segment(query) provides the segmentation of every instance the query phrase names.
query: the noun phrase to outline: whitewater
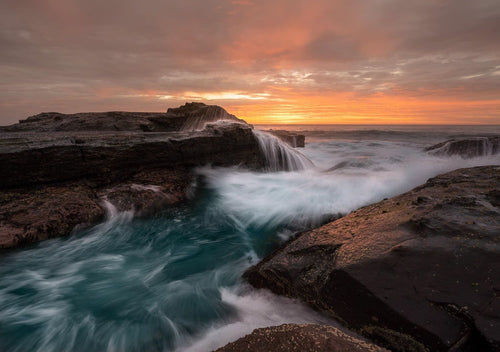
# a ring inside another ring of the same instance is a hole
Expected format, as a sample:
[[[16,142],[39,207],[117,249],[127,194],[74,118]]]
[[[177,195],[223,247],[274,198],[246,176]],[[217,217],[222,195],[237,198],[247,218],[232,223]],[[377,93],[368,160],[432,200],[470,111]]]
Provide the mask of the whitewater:
[[[262,150],[266,152],[268,164],[265,171],[258,172],[237,168],[200,167],[197,171],[198,176],[190,191],[191,201],[148,218],[136,218],[133,212],[117,212],[111,203],[107,203],[108,217],[106,221],[89,229],[75,232],[67,238],[48,240],[34,246],[6,253],[0,259],[0,351],[210,351],[246,334],[256,328],[288,322],[316,322],[339,326],[336,322],[318,314],[297,302],[249,287],[241,278],[242,273],[270,253],[295,233],[337,218],[363,206],[407,191],[436,175],[462,167],[500,164],[500,155],[486,155],[470,159],[433,155],[424,151],[424,147],[452,138],[500,134],[500,126],[445,126],[256,126],[256,134]],[[299,130],[306,134],[306,147],[295,150],[259,130],[274,128]]]

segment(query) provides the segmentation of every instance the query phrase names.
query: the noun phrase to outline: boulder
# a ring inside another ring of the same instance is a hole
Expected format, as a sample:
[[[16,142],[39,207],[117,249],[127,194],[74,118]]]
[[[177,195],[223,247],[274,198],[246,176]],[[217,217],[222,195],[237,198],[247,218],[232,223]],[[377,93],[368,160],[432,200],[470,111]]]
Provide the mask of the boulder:
[[[312,324],[282,324],[284,325],[255,329],[252,333],[241,338],[236,341],[216,350],[216,352],[266,352],[270,351],[275,352],[302,351],[315,352],[382,352],[386,350],[370,343],[348,335],[338,329],[331,326]]]
[[[493,137],[479,137],[463,139],[453,139],[425,148],[425,151],[435,155],[446,156],[459,156],[465,158],[470,158],[482,156],[494,155],[500,153],[500,137],[495,136]]]
[[[500,351],[500,301],[498,297],[500,286],[500,166],[487,166],[457,170],[431,179],[425,184],[399,196],[359,209],[340,219],[313,230],[302,233],[245,273],[245,277],[254,287],[271,289],[275,293],[298,298],[331,315],[349,327],[394,351]]]
[[[296,148],[297,147],[305,147],[305,135],[297,133],[284,130],[275,130],[272,129],[264,131],[275,136],[292,147]]]

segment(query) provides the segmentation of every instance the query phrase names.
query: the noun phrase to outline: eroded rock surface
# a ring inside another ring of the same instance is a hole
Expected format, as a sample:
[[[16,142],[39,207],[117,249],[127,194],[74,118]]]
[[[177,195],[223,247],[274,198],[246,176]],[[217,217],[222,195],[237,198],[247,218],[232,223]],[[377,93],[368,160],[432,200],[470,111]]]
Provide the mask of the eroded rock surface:
[[[499,206],[500,166],[489,166],[457,170],[431,179],[425,184],[399,196],[360,209],[336,221],[303,233],[244,274],[247,280],[256,287],[270,289],[276,293],[299,298],[330,314],[348,326],[395,351],[485,351],[500,351],[500,210]]]
[[[456,156],[460,156],[464,158],[469,158],[499,154],[500,152],[500,136],[495,137],[479,137],[464,139],[452,139],[426,148],[425,150],[435,155]]]
[[[216,352],[266,352],[270,351],[275,352],[302,351],[315,352],[382,352],[386,350],[375,345],[350,336],[331,326],[312,324],[282,324],[284,325],[255,329],[252,333],[241,338],[217,350]]]

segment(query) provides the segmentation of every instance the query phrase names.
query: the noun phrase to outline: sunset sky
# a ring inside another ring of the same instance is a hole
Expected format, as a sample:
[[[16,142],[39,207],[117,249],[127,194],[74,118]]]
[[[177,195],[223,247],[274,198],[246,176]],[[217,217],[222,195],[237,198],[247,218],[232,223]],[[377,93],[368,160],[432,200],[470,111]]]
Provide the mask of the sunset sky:
[[[141,111],[162,111],[191,100],[217,104],[251,123],[413,123],[500,124],[500,0],[319,0],[311,1],[275,0],[1,0],[0,5],[0,124],[4,125],[43,111],[73,112],[118,110]]]

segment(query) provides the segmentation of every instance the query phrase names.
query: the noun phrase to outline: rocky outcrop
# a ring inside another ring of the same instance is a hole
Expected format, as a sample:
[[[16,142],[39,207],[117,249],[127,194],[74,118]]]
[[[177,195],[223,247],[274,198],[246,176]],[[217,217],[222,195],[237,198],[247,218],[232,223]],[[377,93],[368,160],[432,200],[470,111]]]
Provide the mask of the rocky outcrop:
[[[65,114],[54,112],[45,112],[29,117],[17,124],[9,126],[0,127],[0,132],[43,132],[94,131],[103,132],[108,131],[115,132],[119,131],[140,132],[176,132],[184,130],[202,129],[204,124],[221,120],[225,120],[243,123],[246,122],[229,113],[221,107],[213,105],[206,105],[202,103],[187,103],[179,108],[169,108],[166,113],[144,112],[133,112],[113,111],[109,112]]]
[[[242,165],[250,167],[257,167],[263,163],[263,157],[250,126],[237,123],[208,125],[203,131],[165,133],[134,133],[130,132],[112,133],[90,132],[86,133],[72,132],[32,133],[4,133],[0,135],[0,188],[8,188],[76,180],[77,179],[96,180],[103,183],[110,183],[124,179],[142,170],[194,166],[210,163],[217,166]]]
[[[138,173],[121,183],[114,183],[106,185],[83,180],[53,185],[42,185],[31,187],[3,190],[0,194],[0,249],[13,248],[43,240],[67,235],[76,228],[84,228],[104,219],[106,212],[132,210],[139,215],[148,215],[157,210],[184,200],[191,181],[191,175],[188,170],[179,168],[174,170],[151,170]]]
[[[275,352],[304,351],[313,352],[381,352],[386,350],[375,345],[350,336],[331,326],[312,324],[282,324],[284,325],[255,329],[252,333],[241,338],[217,350],[216,352],[266,352],[270,351]]]
[[[464,139],[453,139],[425,148],[425,151],[435,155],[448,156],[460,156],[464,158],[469,158],[499,154],[500,152],[500,137],[479,137]]]
[[[268,288],[276,293],[299,298],[337,318],[341,322],[394,351],[500,351],[500,301],[498,296],[500,287],[500,166],[489,166],[457,170],[431,179],[425,184],[399,196],[360,209],[338,220],[299,235],[260,263],[246,272],[245,277],[255,287]]]
[[[10,248],[48,238],[67,235],[77,226],[94,223],[103,218],[106,211],[121,211],[133,209],[136,213],[147,214],[157,209],[184,200],[192,178],[191,168],[207,164],[218,166],[242,165],[251,168],[265,167],[265,158],[253,133],[252,127],[220,108],[192,102],[176,109],[171,109],[161,117],[161,123],[154,119],[160,115],[148,115],[146,119],[157,128],[174,125],[183,131],[167,132],[137,132],[145,117],[135,117],[134,112],[124,116],[108,113],[103,116],[92,114],[63,115],[59,120],[58,115],[37,115],[15,126],[27,125],[29,129],[12,128],[0,135],[0,248]],[[192,124],[192,116],[199,126],[203,125],[203,130],[183,130],[186,123]],[[107,130],[113,120],[120,129],[117,133]],[[80,126],[78,120],[85,121]],[[94,131],[102,127],[104,131]]]
[[[296,148],[297,147],[305,147],[305,135],[293,132],[282,130],[269,130],[264,131],[275,136],[286,143],[292,147]]]

